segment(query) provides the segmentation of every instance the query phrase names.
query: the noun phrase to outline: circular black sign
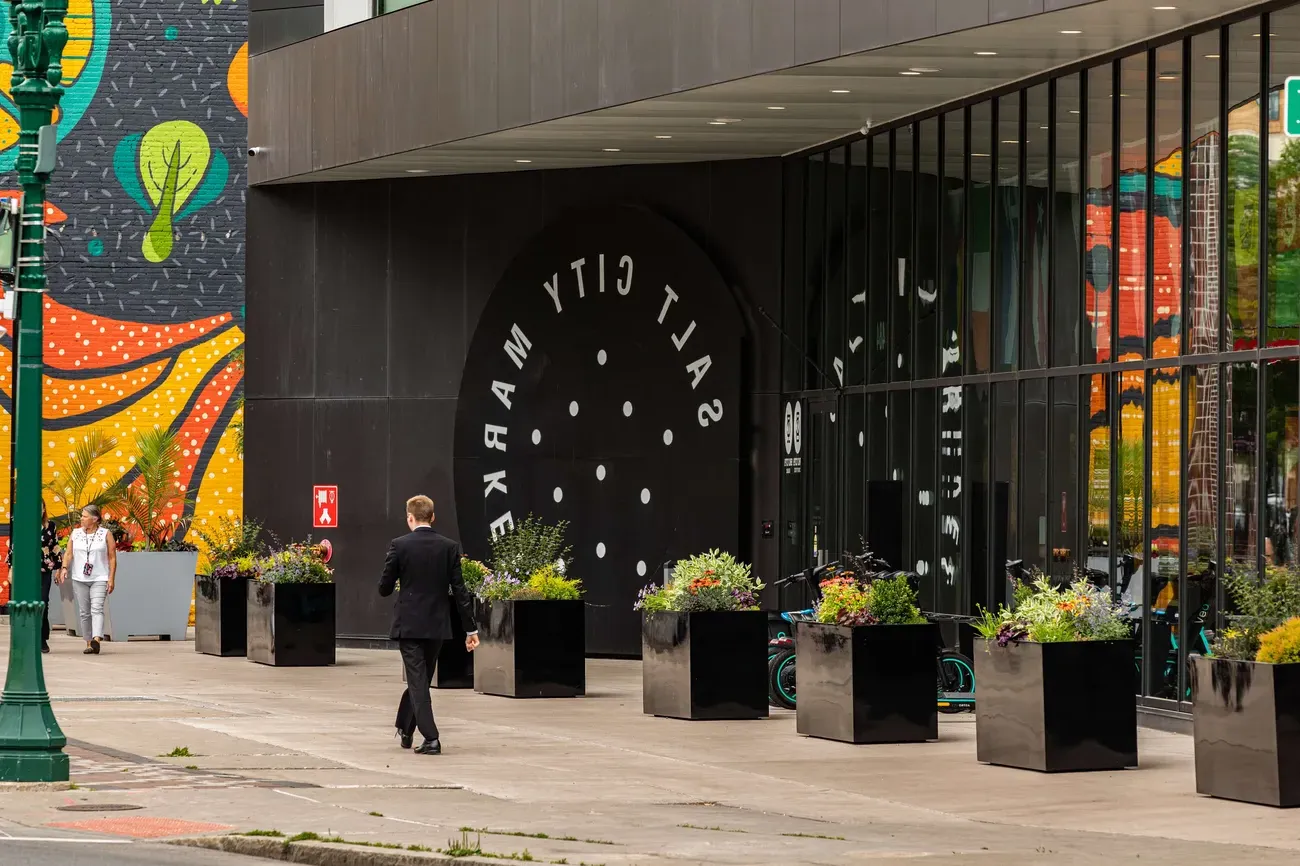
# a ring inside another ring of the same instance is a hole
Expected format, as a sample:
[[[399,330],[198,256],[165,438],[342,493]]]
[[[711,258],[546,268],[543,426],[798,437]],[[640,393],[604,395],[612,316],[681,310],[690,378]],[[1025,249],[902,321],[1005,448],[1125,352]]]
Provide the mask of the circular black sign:
[[[622,207],[568,218],[545,230],[511,263],[492,294],[472,340],[459,393],[456,422],[455,490],[462,542],[470,555],[487,556],[489,536],[531,513],[549,521],[568,520],[573,554],[571,574],[583,579],[588,603],[588,652],[638,653],[637,615],[631,609],[640,586],[662,577],[662,563],[713,546],[735,551],[738,532],[740,352],[743,327],[736,304],[714,266],[690,238],[668,221],[640,209]]]

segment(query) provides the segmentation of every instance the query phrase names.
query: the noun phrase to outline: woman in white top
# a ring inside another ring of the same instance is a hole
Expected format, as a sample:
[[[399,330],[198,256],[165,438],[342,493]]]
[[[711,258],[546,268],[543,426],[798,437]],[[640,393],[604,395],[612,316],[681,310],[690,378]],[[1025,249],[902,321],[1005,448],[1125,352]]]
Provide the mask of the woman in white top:
[[[70,576],[74,583],[74,593],[78,607],[81,635],[87,639],[86,654],[99,654],[104,629],[104,606],[107,595],[113,591],[115,582],[116,556],[115,543],[109,531],[101,526],[101,513],[99,507],[92,504],[82,508],[80,525],[71,532],[63,561],[63,570],[59,583]]]

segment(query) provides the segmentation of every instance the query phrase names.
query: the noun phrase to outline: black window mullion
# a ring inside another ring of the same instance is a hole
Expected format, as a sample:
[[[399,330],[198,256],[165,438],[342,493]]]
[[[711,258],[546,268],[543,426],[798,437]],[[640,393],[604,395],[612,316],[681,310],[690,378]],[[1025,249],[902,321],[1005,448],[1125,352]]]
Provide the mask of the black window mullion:
[[[1180,216],[1178,231],[1181,245],[1180,323],[1180,355],[1188,354],[1191,350],[1190,337],[1193,315],[1191,282],[1189,278],[1192,260],[1187,226],[1191,209],[1188,181],[1191,167],[1192,127],[1192,38],[1188,37],[1183,40],[1181,85],[1182,91],[1182,112],[1181,145],[1185,167],[1182,173]]]
[[[1226,278],[1227,232],[1228,149],[1227,144],[1228,128],[1229,70],[1229,28],[1225,26],[1220,29],[1219,72],[1220,81],[1219,92],[1219,116],[1218,120],[1219,140],[1219,171],[1217,204],[1219,209],[1217,216],[1218,224],[1218,277],[1217,281],[1218,297],[1216,301],[1218,313],[1218,350],[1222,351],[1232,346],[1231,342],[1226,300],[1227,284]]]
[[[1144,287],[1145,302],[1144,309],[1144,357],[1151,358],[1155,357],[1154,349],[1155,331],[1154,308],[1155,211],[1156,121],[1156,110],[1158,71],[1157,66],[1157,48],[1147,51],[1146,95],[1147,99],[1145,120],[1146,128],[1144,227],[1145,236]]]
[[[1017,221],[1020,239],[1017,265],[1017,293],[1016,314],[1010,325],[1014,348],[1011,369],[1020,370],[1026,367],[1025,359],[1028,348],[1023,325],[1029,305],[1028,268],[1029,259],[1027,194],[1029,189],[1027,176],[1028,164],[1028,88],[1022,88],[1019,93],[1018,144],[1018,168]]]
[[[1052,367],[1055,359],[1054,299],[1057,295],[1056,252],[1056,163],[1057,156],[1056,139],[1056,118],[1057,78],[1048,81],[1048,101],[1047,134],[1048,138],[1046,232],[1047,256],[1047,284],[1043,287],[1046,328],[1046,367]],[[1049,392],[1049,420],[1052,413],[1050,409],[1053,399]]]
[[[1269,76],[1271,49],[1271,28],[1270,13],[1266,12],[1261,17],[1260,35],[1259,70],[1259,161],[1258,227],[1257,331],[1256,346],[1261,348],[1267,345],[1267,313],[1269,281],[1268,257],[1269,245],[1268,193],[1269,153]]]
[[[1119,361],[1119,320],[1121,275],[1120,252],[1121,199],[1120,192],[1120,158],[1122,150],[1121,99],[1117,98],[1122,86],[1122,64],[1119,58],[1112,61],[1110,105],[1112,117],[1111,130],[1111,210],[1110,301],[1107,312],[1110,343],[1110,362]]]

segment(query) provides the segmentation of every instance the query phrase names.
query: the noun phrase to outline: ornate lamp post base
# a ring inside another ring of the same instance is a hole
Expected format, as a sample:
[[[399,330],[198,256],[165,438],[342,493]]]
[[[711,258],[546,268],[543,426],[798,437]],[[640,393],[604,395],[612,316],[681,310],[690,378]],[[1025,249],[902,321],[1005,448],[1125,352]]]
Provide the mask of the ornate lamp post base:
[[[40,668],[39,636],[45,606],[45,602],[22,601],[9,604],[12,635],[7,684],[32,684],[36,688],[7,687],[0,702],[0,782],[60,782],[69,780],[69,758],[61,749],[67,742],[54,717]]]

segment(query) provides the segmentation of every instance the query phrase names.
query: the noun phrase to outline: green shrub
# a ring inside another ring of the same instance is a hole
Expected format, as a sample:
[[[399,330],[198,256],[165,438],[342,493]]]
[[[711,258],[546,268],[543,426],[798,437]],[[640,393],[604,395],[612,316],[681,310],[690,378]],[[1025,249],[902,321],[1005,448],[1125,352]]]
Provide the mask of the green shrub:
[[[874,624],[876,620],[869,609],[871,600],[869,587],[850,576],[838,576],[821,582],[820,586],[821,598],[816,608],[815,615],[818,623],[848,626]]]
[[[1291,566],[1277,566],[1269,565],[1262,580],[1255,572],[1230,569],[1223,574],[1224,587],[1237,613],[1229,615],[1230,626],[1217,633],[1212,649],[1212,656],[1230,659],[1245,660],[1255,659],[1260,649],[1262,637],[1293,617],[1300,617],[1300,571]]]
[[[981,608],[981,616],[974,626],[981,636],[1002,646],[1024,640],[1043,643],[1094,640],[1115,640],[1132,638],[1132,633],[1125,616],[1125,607],[1114,602],[1109,590],[1097,588],[1084,579],[1077,579],[1067,587],[1057,588],[1040,571],[1029,592],[1017,587],[1015,594],[1016,604],[1014,611],[1003,606],[995,613]]]
[[[309,541],[303,544],[292,543],[282,550],[274,552],[259,562],[259,581],[266,583],[331,583],[333,571],[323,560],[318,547],[311,545]]]
[[[917,624],[926,622],[917,605],[917,595],[910,583],[906,574],[901,573],[893,578],[878,578],[872,581],[870,586],[869,611],[881,624]]]
[[[1259,640],[1259,647],[1255,661],[1272,664],[1291,664],[1300,663],[1300,617],[1294,617],[1261,636]]]
[[[461,564],[461,569],[463,581],[471,594],[478,594],[483,582],[489,571],[486,565],[476,560],[462,557]]]
[[[531,514],[518,523],[491,538],[491,554],[490,571],[496,575],[526,579],[544,567],[566,561],[570,558],[570,548],[565,545],[565,535],[568,525],[565,520],[551,526]]]
[[[568,578],[554,565],[547,565],[532,574],[527,585],[528,589],[539,594],[540,598],[547,600],[576,600],[582,597],[581,583],[578,579]]]

